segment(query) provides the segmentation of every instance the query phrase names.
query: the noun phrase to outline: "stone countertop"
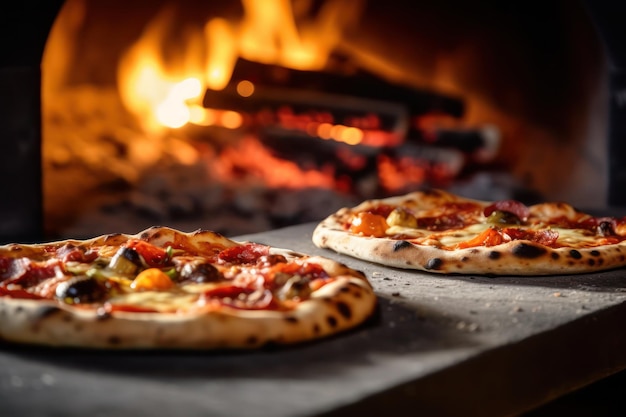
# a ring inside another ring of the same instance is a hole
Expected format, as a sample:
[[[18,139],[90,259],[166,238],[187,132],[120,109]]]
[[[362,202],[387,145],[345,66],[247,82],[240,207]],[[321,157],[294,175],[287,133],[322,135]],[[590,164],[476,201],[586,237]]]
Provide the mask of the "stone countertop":
[[[6,345],[0,346],[0,403],[6,415],[35,416],[132,416],[141,415],[230,416],[264,416],[377,415],[392,411],[397,415],[501,416],[518,414],[626,368],[626,333],[622,331],[626,310],[626,271],[622,269],[592,274],[546,277],[499,277],[439,275],[388,268],[316,248],[310,240],[315,224],[305,224],[236,238],[331,257],[367,274],[380,300],[376,317],[356,329],[327,339],[301,345],[246,352],[114,352],[40,348]]]

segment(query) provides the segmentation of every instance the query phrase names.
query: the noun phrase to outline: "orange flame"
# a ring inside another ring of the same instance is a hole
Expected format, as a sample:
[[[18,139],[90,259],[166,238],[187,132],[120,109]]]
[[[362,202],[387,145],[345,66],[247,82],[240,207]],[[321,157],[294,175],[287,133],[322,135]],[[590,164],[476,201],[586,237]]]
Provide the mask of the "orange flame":
[[[118,87],[124,104],[142,123],[146,132],[158,132],[166,128],[177,128],[189,123],[203,125],[218,124],[225,127],[236,128],[240,126],[232,117],[226,119],[230,124],[222,123],[222,118],[216,118],[213,110],[202,108],[201,101],[205,89],[221,90],[229,83],[236,60],[240,57],[253,61],[303,70],[318,70],[324,67],[329,56],[340,41],[342,31],[358,14],[362,2],[327,1],[314,20],[307,20],[297,26],[291,0],[269,0],[265,1],[243,0],[244,16],[240,22],[233,22],[220,17],[207,21],[202,30],[192,33],[183,49],[186,53],[185,58],[175,65],[168,64],[160,51],[175,17],[173,10],[166,8],[149,24],[143,34],[127,51],[120,61],[118,72]],[[346,141],[355,141],[358,133],[348,130],[338,134],[347,137]],[[252,94],[254,87],[251,83],[241,86],[240,95]]]

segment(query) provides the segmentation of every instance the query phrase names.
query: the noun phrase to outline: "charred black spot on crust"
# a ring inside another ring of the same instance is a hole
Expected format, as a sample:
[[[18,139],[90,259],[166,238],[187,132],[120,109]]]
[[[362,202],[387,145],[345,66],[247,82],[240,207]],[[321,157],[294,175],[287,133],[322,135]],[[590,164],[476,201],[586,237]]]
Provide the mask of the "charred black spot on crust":
[[[140,234],[140,238],[144,240],[146,240],[152,237],[158,237],[158,233],[151,233],[151,230],[155,227],[151,227],[151,228],[147,230]]]
[[[41,319],[52,315],[58,313],[62,311],[59,307],[53,306],[44,306],[39,308],[37,312],[37,316]],[[20,311],[23,309],[19,306],[16,310]],[[71,316],[67,316],[63,318],[66,320],[68,319],[66,318]]]
[[[336,303],[336,305],[337,309],[341,316],[345,318],[346,319],[350,319],[352,316],[352,312],[350,307],[347,303],[340,301]]]
[[[398,240],[400,241],[396,241],[393,245],[393,251],[395,252],[412,246],[413,245],[409,242],[405,240]]]
[[[320,324],[315,323],[313,326],[313,330],[314,334],[319,334],[321,330],[320,326],[318,325]]]
[[[361,286],[353,282],[349,282],[343,287],[342,287],[340,291],[352,294],[354,297],[359,298],[363,295],[361,293],[362,289]]]
[[[439,258],[430,258],[425,265],[426,270],[437,270],[441,268],[443,264],[443,260]]]
[[[328,324],[332,327],[334,328],[336,327],[338,323],[336,318],[334,316],[330,315],[326,318]]]
[[[601,254],[600,252],[596,250],[592,250],[591,252],[590,250],[590,254],[595,257],[600,256]]]
[[[573,250],[570,250],[569,254],[572,258],[576,259],[580,259],[582,258],[582,254],[577,250],[571,249]]]
[[[121,341],[120,337],[116,336],[110,336],[107,340],[107,342],[111,345],[118,345],[122,342]]]
[[[257,336],[253,335],[251,335],[246,339],[245,343],[252,346],[257,345],[259,341]]]
[[[461,262],[466,262],[470,259],[468,257],[464,256],[461,258]]]
[[[546,253],[546,249],[542,247],[526,243],[520,243],[512,248],[512,253],[513,255],[520,258],[526,258],[530,259],[540,257]]]
[[[488,256],[491,259],[496,260],[500,258],[502,254],[500,252],[496,251],[491,251]]]
[[[285,316],[285,321],[289,323],[296,324],[299,322],[298,318],[293,316],[287,316],[286,318]]]
[[[552,259],[556,260],[560,258],[560,255],[556,252],[552,252],[551,255]]]
[[[590,266],[594,266],[596,262],[595,261],[595,260],[591,258],[587,260],[588,265]]]

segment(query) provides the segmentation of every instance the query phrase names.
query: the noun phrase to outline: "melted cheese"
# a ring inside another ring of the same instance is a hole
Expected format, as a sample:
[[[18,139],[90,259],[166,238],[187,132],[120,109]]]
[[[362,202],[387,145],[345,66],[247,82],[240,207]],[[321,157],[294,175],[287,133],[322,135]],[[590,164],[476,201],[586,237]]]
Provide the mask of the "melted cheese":
[[[599,246],[602,242],[602,238],[599,239],[598,236],[592,234],[588,231],[580,229],[570,229],[553,227],[555,228],[551,228],[559,233],[559,237],[556,242],[565,246],[576,247],[580,247]]]
[[[387,231],[388,236],[398,235],[409,236],[418,243],[431,246],[443,247],[454,246],[462,242],[470,240],[488,229],[491,225],[484,223],[477,223],[461,229],[456,229],[445,231],[433,231],[425,229],[416,229],[397,226],[390,227]]]
[[[391,237],[396,236],[410,237],[410,240],[419,244],[444,248],[449,249],[453,249],[460,243],[469,241],[476,237],[489,228],[495,226],[486,222],[483,219],[483,222],[472,224],[462,228],[443,231],[434,231],[423,229],[410,228],[399,226],[391,226],[387,231],[387,235]],[[522,229],[533,231],[539,231],[549,229],[556,231],[558,233],[557,246],[566,246],[574,248],[590,247],[599,246],[604,244],[602,239],[587,230],[581,229],[570,229],[559,227],[547,227],[542,224],[518,226]],[[517,227],[515,226],[505,226],[508,227]]]
[[[188,284],[183,287],[165,291],[135,291],[129,288],[125,290],[122,294],[117,295],[108,300],[109,304],[124,306],[134,306],[147,309],[151,309],[163,312],[178,312],[187,311],[197,306],[202,293],[220,286],[216,284]]]
[[[166,291],[161,292],[157,291],[140,291],[127,293],[113,297],[108,302],[113,305],[128,306],[156,310],[160,312],[168,312],[187,311],[196,304],[199,298],[198,294],[189,293],[182,291],[178,292]]]

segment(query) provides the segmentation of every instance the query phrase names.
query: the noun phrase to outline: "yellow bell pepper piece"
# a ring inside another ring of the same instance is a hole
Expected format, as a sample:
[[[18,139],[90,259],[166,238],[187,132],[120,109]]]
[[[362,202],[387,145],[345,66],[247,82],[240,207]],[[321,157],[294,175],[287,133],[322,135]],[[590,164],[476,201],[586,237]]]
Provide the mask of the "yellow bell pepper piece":
[[[166,290],[170,288],[174,285],[170,277],[161,270],[157,268],[149,268],[139,273],[130,285],[134,290]]]

